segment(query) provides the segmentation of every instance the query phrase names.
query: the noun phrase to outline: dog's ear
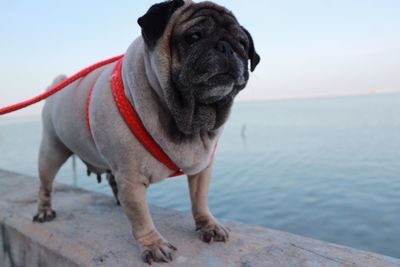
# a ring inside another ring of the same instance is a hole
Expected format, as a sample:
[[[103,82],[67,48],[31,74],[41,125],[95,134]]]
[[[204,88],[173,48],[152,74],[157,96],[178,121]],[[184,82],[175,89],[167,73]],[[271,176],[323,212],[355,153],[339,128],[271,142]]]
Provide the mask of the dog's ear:
[[[158,39],[162,36],[172,14],[179,8],[184,5],[184,0],[172,0],[156,4],[151,6],[147,13],[138,19],[138,23],[142,29],[142,35],[147,45],[150,49],[154,47]]]
[[[248,52],[250,63],[250,70],[253,72],[260,61],[260,57],[255,50],[254,43],[251,34],[243,27],[241,27],[242,29],[246,34],[248,38],[249,42],[249,48]]]

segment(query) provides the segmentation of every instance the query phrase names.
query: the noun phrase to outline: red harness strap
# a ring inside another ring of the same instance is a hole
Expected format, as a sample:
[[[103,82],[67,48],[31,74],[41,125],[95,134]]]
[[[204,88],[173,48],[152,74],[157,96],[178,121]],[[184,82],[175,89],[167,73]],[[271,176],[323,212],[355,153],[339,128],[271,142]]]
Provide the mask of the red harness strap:
[[[94,82],[90,89],[87,97],[86,106],[86,121],[89,132],[93,140],[93,136],[90,122],[89,113],[89,109],[91,101],[91,99],[94,87],[95,87],[96,82]]]
[[[120,58],[116,64],[113,70],[112,75],[112,91],[114,98],[116,104],[125,122],[131,131],[137,139],[148,151],[152,156],[162,163],[168,168],[174,171],[174,172],[170,177],[178,176],[183,174],[182,170],[176,165],[155,141],[147,131],[144,126],[141,120],[136,111],[125,95],[125,92],[122,77],[122,62],[123,58]],[[90,123],[88,113],[89,106],[93,88],[91,88],[88,96],[86,113],[87,123],[90,132],[91,130]]]

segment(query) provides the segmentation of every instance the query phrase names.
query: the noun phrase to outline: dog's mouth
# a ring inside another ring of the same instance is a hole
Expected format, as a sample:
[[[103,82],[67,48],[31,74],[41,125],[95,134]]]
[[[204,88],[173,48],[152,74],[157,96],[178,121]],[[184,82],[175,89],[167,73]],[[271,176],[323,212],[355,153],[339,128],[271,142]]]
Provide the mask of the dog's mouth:
[[[235,87],[236,87],[237,79],[232,73],[218,73],[212,76],[205,82],[195,90],[194,94],[197,102],[203,104],[210,105],[208,104],[213,104],[220,101],[226,97],[231,94]]]
[[[209,78],[207,83],[212,84],[217,84],[222,85],[232,83],[234,83],[236,79],[231,73],[218,73],[220,74],[216,74]]]
[[[230,83],[210,87],[204,84],[186,88],[176,88],[173,93],[168,95],[174,98],[167,102],[172,106],[170,109],[173,115],[174,123],[180,133],[189,136],[203,132],[209,132],[217,129],[226,121],[233,99],[238,91],[233,81],[228,82]]]
[[[209,105],[209,104],[213,104],[222,100],[226,97],[229,96],[234,88],[234,84],[235,83],[232,82],[228,83],[223,83],[222,85],[218,85],[211,87],[211,89],[208,88],[203,90],[197,90],[195,96],[198,103]]]

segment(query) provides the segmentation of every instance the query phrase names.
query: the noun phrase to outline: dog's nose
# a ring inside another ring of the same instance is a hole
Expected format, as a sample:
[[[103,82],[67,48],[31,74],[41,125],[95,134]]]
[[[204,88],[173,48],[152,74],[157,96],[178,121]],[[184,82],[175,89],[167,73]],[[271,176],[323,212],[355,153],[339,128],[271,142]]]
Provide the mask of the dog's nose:
[[[216,50],[226,55],[231,55],[233,54],[233,50],[231,46],[228,42],[221,40],[219,41],[218,41],[215,48],[216,48]]]

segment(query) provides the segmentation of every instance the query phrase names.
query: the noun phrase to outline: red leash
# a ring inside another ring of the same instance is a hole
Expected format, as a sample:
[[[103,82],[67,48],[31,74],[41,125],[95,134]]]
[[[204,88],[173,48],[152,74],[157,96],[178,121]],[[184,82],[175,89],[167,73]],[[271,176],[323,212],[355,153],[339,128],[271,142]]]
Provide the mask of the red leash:
[[[121,56],[114,57],[110,59],[103,61],[88,67],[84,69],[72,76],[55,86],[51,88],[45,92],[33,98],[13,105],[0,108],[0,115],[4,115],[24,108],[34,104],[43,100],[47,98],[61,90],[65,87],[77,80],[87,75],[91,72],[98,68],[116,61],[122,58],[124,55],[119,55]]]

